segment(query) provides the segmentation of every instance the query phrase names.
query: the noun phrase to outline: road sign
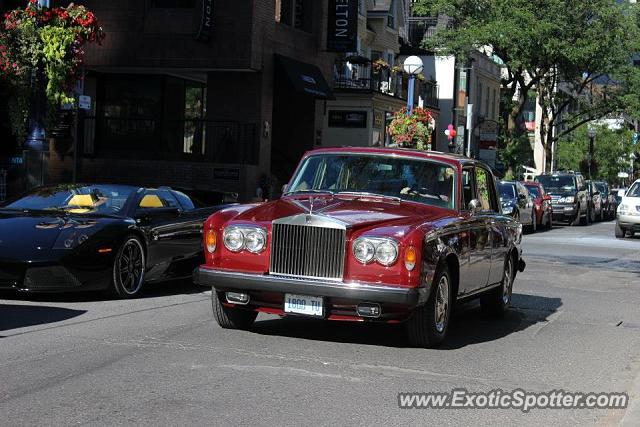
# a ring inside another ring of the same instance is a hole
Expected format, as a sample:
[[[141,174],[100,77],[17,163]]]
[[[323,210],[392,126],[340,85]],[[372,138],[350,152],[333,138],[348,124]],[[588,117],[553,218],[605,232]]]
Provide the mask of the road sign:
[[[81,109],[86,110],[90,110],[91,108],[91,96],[82,95],[78,97],[78,108]]]
[[[630,175],[626,172],[619,172],[618,174],[618,178],[628,178],[629,176]]]

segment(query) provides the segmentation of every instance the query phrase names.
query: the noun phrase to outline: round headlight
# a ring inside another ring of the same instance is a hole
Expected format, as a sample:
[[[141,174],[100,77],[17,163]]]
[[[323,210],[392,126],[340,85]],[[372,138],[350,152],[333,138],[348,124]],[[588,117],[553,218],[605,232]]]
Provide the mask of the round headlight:
[[[398,256],[398,252],[397,245],[390,241],[382,241],[377,245],[375,256],[377,261],[381,264],[386,266],[391,264],[395,262]]]
[[[261,252],[265,247],[266,237],[263,231],[259,230],[254,230],[256,231],[251,231],[246,234],[245,239],[245,248],[249,251],[255,253]]]
[[[245,241],[243,233],[237,229],[227,229],[224,233],[223,239],[225,247],[231,251],[237,252],[241,250],[244,245]]]
[[[373,260],[376,250],[372,243],[365,239],[358,239],[354,244],[353,249],[353,253],[355,258],[361,263],[365,264]]]

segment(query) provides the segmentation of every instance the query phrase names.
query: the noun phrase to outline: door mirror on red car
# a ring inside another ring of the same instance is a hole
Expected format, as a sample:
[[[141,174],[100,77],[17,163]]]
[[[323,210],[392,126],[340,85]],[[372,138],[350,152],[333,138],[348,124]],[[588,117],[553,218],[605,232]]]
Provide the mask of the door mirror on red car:
[[[473,215],[481,210],[481,204],[479,200],[477,199],[473,199],[469,202],[468,207],[468,209]]]
[[[550,195],[545,195],[543,198],[544,201],[551,201],[552,199]]]

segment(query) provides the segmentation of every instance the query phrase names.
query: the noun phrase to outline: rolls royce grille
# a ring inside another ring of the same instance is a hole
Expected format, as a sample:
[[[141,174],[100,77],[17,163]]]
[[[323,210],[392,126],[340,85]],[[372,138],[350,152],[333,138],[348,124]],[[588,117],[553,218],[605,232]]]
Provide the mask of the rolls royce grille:
[[[345,230],[312,226],[281,224],[274,224],[272,230],[272,240],[270,266],[270,273],[298,277],[320,278],[327,279],[342,279],[343,275],[345,251]]]

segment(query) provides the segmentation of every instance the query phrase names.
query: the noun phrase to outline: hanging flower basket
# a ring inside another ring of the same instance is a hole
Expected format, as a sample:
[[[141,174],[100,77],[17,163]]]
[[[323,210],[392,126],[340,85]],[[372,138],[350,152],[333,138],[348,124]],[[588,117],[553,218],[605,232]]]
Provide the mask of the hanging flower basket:
[[[25,9],[16,9],[5,14],[3,23],[0,29],[0,69],[6,78],[17,78],[31,73],[32,69],[42,65],[47,79],[46,96],[53,102],[67,102],[72,100],[68,94],[78,78],[78,71],[84,55],[83,47],[86,42],[102,42],[104,34],[93,13],[84,7],[71,3],[67,7],[47,8],[39,7],[36,0],[30,0]]]
[[[398,147],[411,148],[422,150],[431,150],[432,133],[435,129],[435,121],[430,110],[418,107],[412,110],[412,115],[407,115],[407,109],[403,108],[395,114],[388,128],[387,132],[391,137],[394,145]]]

